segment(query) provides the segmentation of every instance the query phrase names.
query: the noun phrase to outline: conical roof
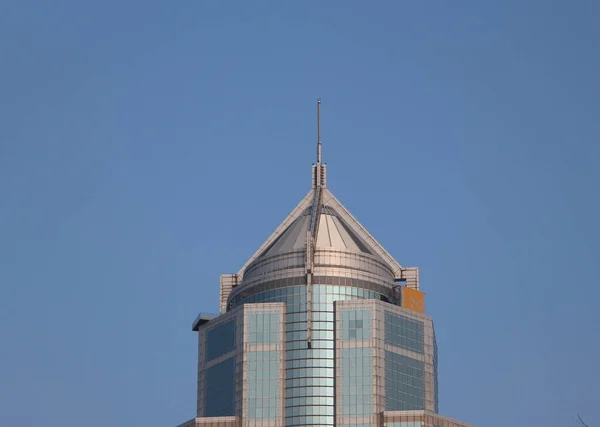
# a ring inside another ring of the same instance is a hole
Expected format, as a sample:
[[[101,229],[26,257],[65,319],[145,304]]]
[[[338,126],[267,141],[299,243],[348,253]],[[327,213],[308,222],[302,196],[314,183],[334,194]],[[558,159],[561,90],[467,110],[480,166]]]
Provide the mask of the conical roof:
[[[316,235],[315,250],[324,249],[334,249],[367,254],[377,257],[381,262],[385,262],[377,253],[377,251],[368,244],[351,225],[347,223],[339,213],[329,204],[323,203],[320,209]],[[256,260],[282,254],[305,249],[312,215],[312,207],[308,207],[281,233],[275,239],[270,245],[259,254]]]
[[[276,256],[301,251],[306,251],[307,242],[313,239],[313,247],[315,251],[322,249],[328,249],[365,254],[386,265],[397,277],[401,277],[401,266],[347,210],[333,195],[327,188],[314,188],[305,197],[238,272],[238,276],[241,281],[247,268],[263,260]],[[315,227],[315,233],[309,233],[313,216],[313,210],[316,210]]]

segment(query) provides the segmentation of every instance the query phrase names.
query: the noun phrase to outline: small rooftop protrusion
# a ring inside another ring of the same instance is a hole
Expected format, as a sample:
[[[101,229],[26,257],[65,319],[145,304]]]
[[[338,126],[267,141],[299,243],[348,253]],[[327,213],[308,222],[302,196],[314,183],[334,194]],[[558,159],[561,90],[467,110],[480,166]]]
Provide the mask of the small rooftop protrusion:
[[[217,317],[219,315],[209,313],[201,312],[197,317],[193,323],[192,326],[192,330],[194,331],[198,331],[200,327],[207,323],[211,320]]]

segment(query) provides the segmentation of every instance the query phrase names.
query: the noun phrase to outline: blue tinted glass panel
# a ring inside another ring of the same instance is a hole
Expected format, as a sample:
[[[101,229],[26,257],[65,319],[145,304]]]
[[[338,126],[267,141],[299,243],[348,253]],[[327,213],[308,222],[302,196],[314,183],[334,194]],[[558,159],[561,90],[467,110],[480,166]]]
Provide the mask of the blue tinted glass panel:
[[[268,312],[247,312],[248,331],[248,335],[247,339],[249,344],[273,344],[279,342],[280,334],[280,320],[281,316],[279,312],[273,311]]]
[[[248,394],[247,401],[248,415],[249,419],[275,419],[280,417],[281,394],[280,387],[280,351],[267,351],[257,352],[248,352],[247,373]]]
[[[350,348],[348,349],[341,349],[341,380],[339,393],[341,393],[341,411],[343,416],[368,416],[373,415],[374,411],[373,404],[373,357],[371,348]]]
[[[207,332],[206,349],[206,360],[209,361],[232,351],[235,349],[235,320],[231,320],[212,329]]]
[[[372,333],[372,309],[357,309],[355,310],[343,310],[341,313],[341,330],[340,332],[342,341],[366,340],[371,339]]]
[[[385,340],[386,344],[394,345],[394,346],[406,349],[422,354],[424,353],[424,326],[423,322],[411,318],[386,311],[385,314]]]
[[[283,302],[286,303],[286,307],[287,313],[306,312],[306,286],[293,286],[289,287],[261,292],[248,297],[240,301],[239,304],[250,303]],[[306,316],[304,314],[304,320],[306,320]]]
[[[390,302],[389,289],[383,285],[355,278],[324,276],[314,276],[313,281],[314,285],[325,287],[331,285],[327,291],[328,295],[337,294],[335,299],[343,300],[346,295],[354,298],[349,299],[365,298],[372,299],[377,299]],[[230,308],[233,308],[241,304],[268,300],[275,297],[285,289],[292,287],[298,287],[306,284],[306,276],[300,276],[268,281],[244,290],[238,293],[230,300]],[[257,298],[256,295],[262,295]]]
[[[234,411],[235,383],[235,357],[231,357],[207,369],[206,374],[206,417],[231,416],[235,415]]]
[[[425,410],[425,404],[424,362],[388,351],[385,351],[385,371],[386,379],[385,383],[386,391],[386,410],[394,411],[397,410]]]

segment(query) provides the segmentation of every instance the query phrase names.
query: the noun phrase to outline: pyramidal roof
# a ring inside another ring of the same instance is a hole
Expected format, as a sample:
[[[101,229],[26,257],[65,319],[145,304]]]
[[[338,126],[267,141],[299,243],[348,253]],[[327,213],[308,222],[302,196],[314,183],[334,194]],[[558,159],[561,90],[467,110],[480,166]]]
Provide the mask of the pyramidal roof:
[[[402,267],[348,211],[334,196],[326,187],[326,166],[322,161],[322,146],[320,138],[320,115],[319,113],[319,134],[317,148],[317,161],[313,166],[313,183],[312,188],[309,192],[237,273],[238,281],[242,281],[246,268],[258,260],[280,254],[306,250],[307,245],[312,245],[313,250],[326,249],[334,249],[371,255],[388,266],[397,278],[403,278]],[[318,110],[320,114],[320,102],[318,101]]]

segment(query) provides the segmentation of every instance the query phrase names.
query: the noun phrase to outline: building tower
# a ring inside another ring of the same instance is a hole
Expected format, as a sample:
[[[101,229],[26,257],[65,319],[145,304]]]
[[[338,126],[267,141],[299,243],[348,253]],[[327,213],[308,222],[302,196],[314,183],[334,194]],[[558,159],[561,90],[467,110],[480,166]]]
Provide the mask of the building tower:
[[[197,416],[180,427],[334,427],[465,427],[464,423],[438,415],[437,348],[432,319],[425,314],[425,296],[420,289],[418,269],[401,266],[347,210],[327,188],[327,167],[322,161],[322,146],[320,138],[320,101],[318,101],[318,134],[316,163],[312,167],[312,187],[308,193],[237,273],[220,275],[220,315],[216,316],[201,313],[193,323],[193,330],[199,332]]]

